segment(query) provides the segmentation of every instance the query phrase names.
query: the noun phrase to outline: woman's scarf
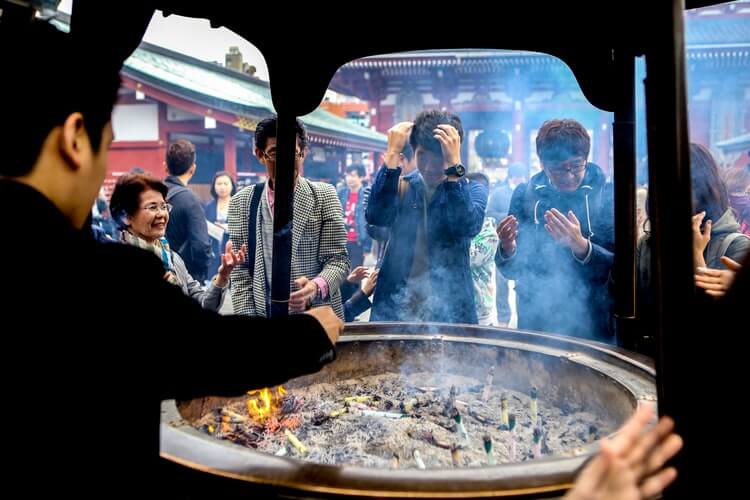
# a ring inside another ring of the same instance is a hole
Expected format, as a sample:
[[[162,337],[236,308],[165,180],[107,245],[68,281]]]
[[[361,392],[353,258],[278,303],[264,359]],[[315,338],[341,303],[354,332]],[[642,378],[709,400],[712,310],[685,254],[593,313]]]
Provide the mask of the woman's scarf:
[[[121,231],[121,241],[125,243],[145,250],[153,253],[161,260],[166,272],[165,279],[172,284],[178,285],[175,269],[169,244],[166,238],[160,238],[151,243],[127,231]]]

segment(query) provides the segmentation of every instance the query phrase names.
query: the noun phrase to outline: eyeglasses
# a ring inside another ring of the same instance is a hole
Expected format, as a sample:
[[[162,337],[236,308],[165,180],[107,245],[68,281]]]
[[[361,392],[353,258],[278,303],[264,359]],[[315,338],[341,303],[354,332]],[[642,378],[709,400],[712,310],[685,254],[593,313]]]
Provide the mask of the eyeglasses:
[[[567,173],[575,175],[582,173],[586,167],[586,161],[576,160],[578,161],[574,161],[557,163],[543,162],[545,170],[550,174],[554,176],[561,176]]]
[[[154,214],[157,214],[161,211],[165,211],[169,214],[172,210],[173,206],[168,203],[151,203],[141,208]]]
[[[268,153],[264,151],[263,154],[264,158],[271,161],[275,161],[276,159],[276,151],[272,151],[271,153]],[[304,158],[305,154],[304,151],[298,151],[296,152],[295,153],[295,159],[299,160]]]

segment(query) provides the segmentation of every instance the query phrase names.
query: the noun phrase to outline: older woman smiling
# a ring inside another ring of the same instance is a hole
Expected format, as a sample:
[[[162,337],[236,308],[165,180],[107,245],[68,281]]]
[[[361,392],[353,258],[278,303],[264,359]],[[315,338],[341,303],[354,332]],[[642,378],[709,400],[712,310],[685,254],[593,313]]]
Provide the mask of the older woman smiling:
[[[229,283],[229,277],[233,268],[245,260],[245,248],[234,253],[231,241],[227,245],[217,272],[207,289],[190,276],[181,257],[171,249],[165,237],[166,228],[169,221],[170,206],[165,200],[168,191],[166,185],[151,176],[142,174],[126,174],[118,180],[110,201],[110,211],[120,230],[120,240],[124,243],[132,245],[153,253],[161,260],[164,267],[166,280],[180,287],[184,293],[199,302],[205,309],[218,310],[221,306],[223,291]]]

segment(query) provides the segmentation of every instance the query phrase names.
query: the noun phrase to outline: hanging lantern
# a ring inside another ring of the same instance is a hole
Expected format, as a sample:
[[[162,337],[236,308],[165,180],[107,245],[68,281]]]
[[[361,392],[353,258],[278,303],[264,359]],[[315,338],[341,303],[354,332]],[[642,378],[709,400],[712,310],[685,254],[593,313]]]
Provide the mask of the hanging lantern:
[[[476,138],[475,147],[476,153],[484,160],[494,158],[503,158],[507,156],[510,148],[510,134],[503,130],[486,130],[480,133]]]

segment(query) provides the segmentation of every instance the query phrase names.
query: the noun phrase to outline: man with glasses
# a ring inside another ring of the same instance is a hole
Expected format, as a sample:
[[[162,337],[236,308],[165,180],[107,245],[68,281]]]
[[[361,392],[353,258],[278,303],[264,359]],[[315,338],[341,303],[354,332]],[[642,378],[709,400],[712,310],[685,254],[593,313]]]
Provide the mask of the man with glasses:
[[[335,187],[326,183],[309,181],[298,174],[304,160],[307,143],[307,135],[302,123],[296,120],[296,147],[294,171],[294,193],[291,273],[293,282],[289,303],[289,312],[301,312],[308,308],[327,304],[332,305],[338,316],[344,318],[340,289],[349,272],[350,264],[347,252],[347,237],[340,204]],[[236,249],[248,244],[248,265],[236,267],[231,276],[232,303],[236,314],[266,316],[270,314],[274,195],[275,189],[277,119],[273,117],[260,121],[255,132],[255,156],[267,168],[268,182],[245,187],[231,199],[228,211],[228,225],[231,240]],[[255,235],[249,241],[248,235]]]
[[[553,119],[543,124],[536,138],[537,151],[543,170],[514,190],[508,214],[496,228],[501,242],[495,257],[497,266],[506,278],[516,280],[518,328],[552,332],[607,341],[610,337],[610,297],[607,285],[609,273],[613,263],[614,235],[613,191],[603,172],[597,165],[587,162],[590,146],[590,139],[584,127],[578,121],[567,119]]]

